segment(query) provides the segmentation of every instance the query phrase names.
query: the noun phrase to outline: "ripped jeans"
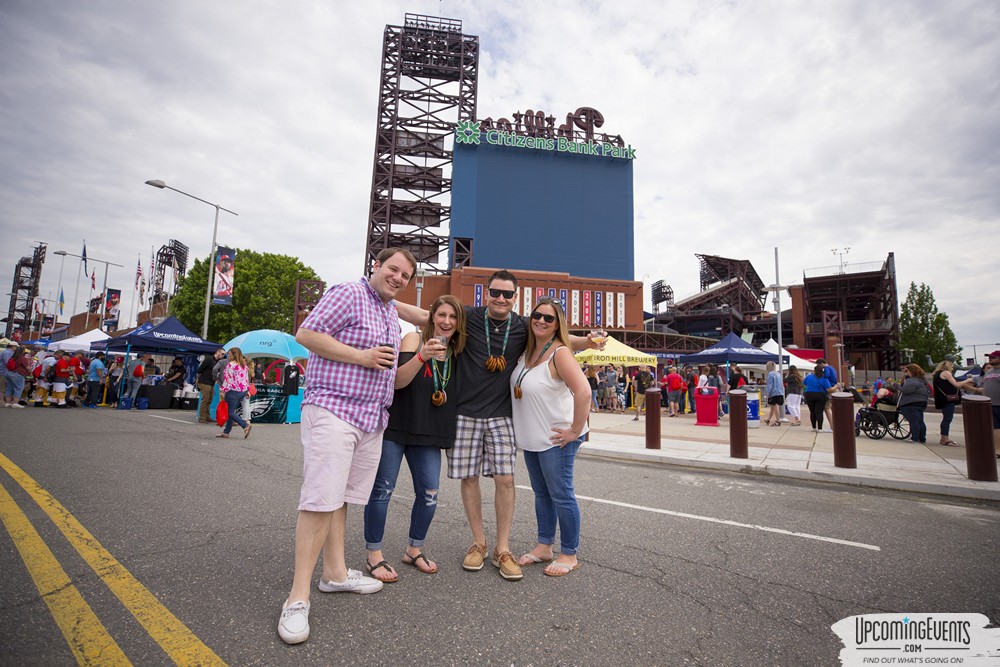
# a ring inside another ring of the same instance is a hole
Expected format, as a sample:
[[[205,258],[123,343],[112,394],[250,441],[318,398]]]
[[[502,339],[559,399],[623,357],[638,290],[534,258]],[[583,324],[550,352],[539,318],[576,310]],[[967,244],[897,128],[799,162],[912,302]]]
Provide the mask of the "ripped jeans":
[[[389,440],[383,440],[381,457],[370,499],[364,510],[364,534],[367,550],[381,550],[389,503],[396,484],[402,460],[405,456],[413,482],[415,497],[410,515],[409,546],[422,547],[436,510],[441,466],[441,450],[436,447],[405,445]]]

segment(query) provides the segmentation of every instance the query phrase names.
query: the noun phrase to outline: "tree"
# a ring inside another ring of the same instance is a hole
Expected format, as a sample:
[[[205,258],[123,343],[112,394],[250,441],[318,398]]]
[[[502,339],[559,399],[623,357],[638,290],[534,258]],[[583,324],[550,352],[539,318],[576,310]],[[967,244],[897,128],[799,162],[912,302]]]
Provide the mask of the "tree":
[[[294,257],[236,249],[235,281],[232,306],[211,305],[207,339],[223,343],[242,333],[259,329],[273,329],[291,333],[295,314],[295,288],[297,280],[320,280],[315,271]],[[205,298],[210,261],[195,259],[193,267],[179,284],[178,293],[170,299],[170,314],[175,315],[183,324],[196,333],[201,332],[204,315]]]
[[[956,338],[950,327],[947,315],[938,311],[932,291],[926,284],[922,283],[918,286],[911,282],[907,296],[901,310],[897,348],[902,354],[904,359],[923,365],[929,355],[934,362],[940,362],[948,354],[959,356],[961,351]]]

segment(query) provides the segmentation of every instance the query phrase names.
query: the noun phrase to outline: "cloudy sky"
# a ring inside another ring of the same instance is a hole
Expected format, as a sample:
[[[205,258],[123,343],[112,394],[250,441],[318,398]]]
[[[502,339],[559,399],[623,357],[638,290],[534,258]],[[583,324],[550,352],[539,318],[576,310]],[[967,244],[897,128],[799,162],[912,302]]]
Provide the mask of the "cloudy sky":
[[[782,283],[800,282],[805,269],[837,265],[832,249],[850,248],[847,263],[881,262],[894,251],[902,302],[910,281],[928,282],[962,345],[1000,343],[996,240],[1000,225],[1000,5],[993,0],[784,2],[728,0],[499,2],[294,2],[169,0],[165,2],[6,0],[0,3],[0,279],[6,293],[17,261],[39,240],[50,244],[40,292],[56,296],[60,265],[55,249],[79,254],[85,238],[89,256],[125,265],[109,273],[109,286],[123,288],[123,306],[129,307],[137,257],[148,267],[150,250],[177,238],[199,256],[208,256],[214,209],[175,193],[143,185],[154,178],[238,212],[220,218],[219,243],[298,256],[330,283],[355,279],[363,267],[383,28],[412,12],[462,19],[465,32],[481,36],[478,115],[497,117],[532,107],[560,117],[582,105],[604,113],[606,128],[639,149],[635,170],[636,279],[665,280],[680,298],[698,290],[698,252],[751,259],[767,284],[774,281],[774,246],[780,249]],[[78,263],[70,257],[64,269],[67,306],[72,306]]]

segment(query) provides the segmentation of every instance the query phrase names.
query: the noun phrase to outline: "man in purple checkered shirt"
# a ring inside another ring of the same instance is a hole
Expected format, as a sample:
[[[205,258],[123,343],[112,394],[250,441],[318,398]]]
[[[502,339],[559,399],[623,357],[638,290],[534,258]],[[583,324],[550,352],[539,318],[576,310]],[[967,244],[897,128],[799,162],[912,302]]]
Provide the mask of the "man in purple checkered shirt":
[[[385,249],[377,256],[370,278],[331,287],[299,328],[295,339],[309,350],[307,369],[308,381],[303,401],[301,427],[304,456],[304,480],[300,494],[295,537],[295,562],[293,584],[277,627],[280,638],[291,645],[309,638],[309,597],[312,574],[321,550],[323,554],[323,571],[318,587],[324,593],[344,592],[373,593],[381,589],[383,582],[346,567],[344,548],[347,503],[366,505],[371,492],[381,453],[382,434],[388,422],[388,407],[392,403],[400,329],[394,298],[407,285],[417,269],[413,254],[403,249]]]

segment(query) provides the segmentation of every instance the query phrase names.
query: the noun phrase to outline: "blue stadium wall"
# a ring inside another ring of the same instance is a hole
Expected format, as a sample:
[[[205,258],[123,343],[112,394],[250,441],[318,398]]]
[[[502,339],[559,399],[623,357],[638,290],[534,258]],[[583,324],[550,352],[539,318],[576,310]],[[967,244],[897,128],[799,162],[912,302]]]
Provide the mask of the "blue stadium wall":
[[[451,238],[473,238],[472,266],[564,272],[574,276],[634,281],[633,166],[630,160],[489,145],[485,143],[478,145],[455,144],[453,167]]]

